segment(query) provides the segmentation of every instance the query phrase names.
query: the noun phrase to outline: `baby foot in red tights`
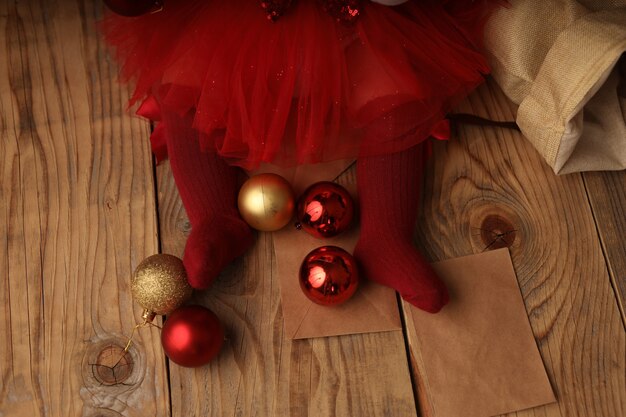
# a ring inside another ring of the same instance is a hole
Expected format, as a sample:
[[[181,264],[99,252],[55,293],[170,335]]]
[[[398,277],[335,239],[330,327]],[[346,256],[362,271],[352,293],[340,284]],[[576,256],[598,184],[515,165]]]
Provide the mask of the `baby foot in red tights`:
[[[411,242],[416,221],[423,163],[423,146],[419,145],[407,150],[389,155],[359,158],[357,162],[357,179],[361,225],[361,235],[354,253],[356,258],[364,268],[364,275],[370,279],[398,290],[403,298],[420,309],[433,313],[438,312],[448,301],[448,293],[446,287]]]
[[[172,172],[184,206],[192,227],[192,231],[187,242],[183,259],[190,283],[194,288],[203,289],[208,287],[215,279],[224,267],[241,255],[253,244],[254,236],[249,226],[241,219],[236,205],[238,190],[238,169],[229,165],[215,152],[206,151],[201,148],[197,132],[193,129],[190,117],[181,117],[174,112],[162,111],[161,131],[164,135]]]
[[[423,257],[411,243],[399,242],[399,237],[374,235],[372,239],[362,234],[354,253],[368,278],[382,285],[389,286],[397,290],[406,301],[425,311],[432,313],[438,312],[449,300],[447,289]]]
[[[244,254],[254,241],[253,233],[249,226],[240,218],[232,216],[216,216],[194,226],[186,244],[183,261],[186,268],[190,285],[198,289],[204,289],[210,286],[224,268],[235,259]]]

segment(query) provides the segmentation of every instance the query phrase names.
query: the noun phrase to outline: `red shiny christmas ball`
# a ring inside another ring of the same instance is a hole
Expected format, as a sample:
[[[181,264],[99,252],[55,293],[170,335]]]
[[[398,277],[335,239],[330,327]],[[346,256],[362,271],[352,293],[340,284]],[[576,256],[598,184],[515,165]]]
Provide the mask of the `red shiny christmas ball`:
[[[334,246],[323,246],[312,251],[305,257],[300,268],[299,277],[301,289],[310,300],[318,304],[330,306],[340,304],[352,297],[358,286],[358,271],[355,260],[350,254],[341,248]]]
[[[352,198],[346,189],[336,183],[330,182],[318,182],[309,187],[301,196],[298,201],[296,209],[296,213],[298,220],[298,226],[314,237],[321,238],[327,238],[335,236],[349,228],[354,216],[354,206]]]
[[[160,0],[104,0],[105,5],[112,11],[117,14],[124,16],[131,17],[139,16],[149,12],[154,9],[158,9],[162,3]]]
[[[168,316],[162,329],[161,340],[165,352],[172,361],[181,366],[188,367],[197,367],[205,365],[213,359],[219,352],[224,340],[224,330],[216,315],[205,307],[195,305],[178,308]]]

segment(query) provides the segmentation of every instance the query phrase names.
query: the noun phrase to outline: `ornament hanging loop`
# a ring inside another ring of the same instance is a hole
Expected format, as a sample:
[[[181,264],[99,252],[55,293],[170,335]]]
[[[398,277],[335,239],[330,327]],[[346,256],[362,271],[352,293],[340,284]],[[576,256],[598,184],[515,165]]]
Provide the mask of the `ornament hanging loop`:
[[[142,316],[143,322],[136,324],[133,328],[126,344],[122,352],[120,359],[121,360],[124,355],[128,352],[133,341],[134,336],[136,331],[140,328],[148,326],[152,326],[157,328],[161,330],[161,327],[153,323],[153,321],[156,316],[156,314],[148,309],[143,309]]]

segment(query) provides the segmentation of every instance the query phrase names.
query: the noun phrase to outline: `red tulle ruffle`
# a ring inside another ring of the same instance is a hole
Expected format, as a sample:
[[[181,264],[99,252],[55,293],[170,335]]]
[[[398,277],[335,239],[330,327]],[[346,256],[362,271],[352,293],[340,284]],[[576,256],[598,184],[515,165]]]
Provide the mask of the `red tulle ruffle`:
[[[136,83],[131,103],[142,102],[140,113],[156,121],[164,110],[193,116],[193,127],[199,131],[203,148],[220,154],[233,164],[254,169],[261,161],[285,165],[318,162],[342,158],[384,154],[403,150],[427,138],[433,131],[441,132],[441,122],[448,111],[482,81],[489,68],[479,50],[484,20],[494,1],[450,1],[416,0],[392,7],[364,1],[357,21],[351,25],[341,23],[323,11],[318,0],[299,0],[277,22],[269,22],[257,0],[166,0],[163,11],[134,18],[110,15],[101,23],[106,40],[114,48],[123,79]],[[160,136],[165,129],[156,128],[152,147],[158,157],[165,157]]]

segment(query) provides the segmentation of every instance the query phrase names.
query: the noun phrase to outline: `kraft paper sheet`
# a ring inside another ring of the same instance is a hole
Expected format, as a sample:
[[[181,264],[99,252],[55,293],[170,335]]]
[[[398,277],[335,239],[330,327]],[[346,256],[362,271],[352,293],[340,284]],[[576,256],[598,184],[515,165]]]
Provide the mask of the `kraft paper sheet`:
[[[485,253],[453,259],[437,263],[433,266],[450,290],[451,302],[439,313],[434,315],[424,312],[404,303],[408,316],[407,325],[411,340],[417,340],[417,345],[412,348],[418,351],[421,358],[418,364],[419,372],[427,391],[427,400],[435,417],[485,417],[504,414],[554,402],[555,398],[532,332],[517,280],[507,247]]]

